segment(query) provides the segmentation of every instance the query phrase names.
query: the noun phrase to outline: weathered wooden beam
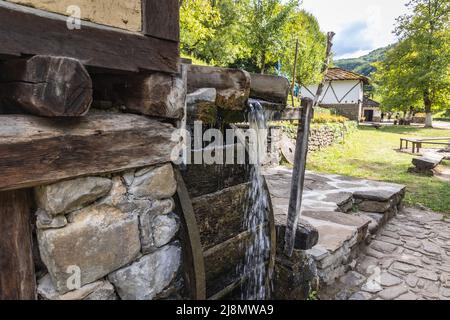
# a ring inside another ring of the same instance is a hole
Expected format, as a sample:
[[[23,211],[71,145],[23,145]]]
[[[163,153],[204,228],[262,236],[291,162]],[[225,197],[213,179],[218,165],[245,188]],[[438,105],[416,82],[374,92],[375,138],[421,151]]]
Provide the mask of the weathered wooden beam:
[[[184,181],[178,169],[175,170],[175,175],[177,182],[177,193],[175,199],[177,203],[177,209],[181,211],[179,213],[183,221],[180,233],[183,247],[184,268],[185,280],[184,285],[192,300],[202,300],[206,299],[206,291],[205,268],[203,253],[198,226],[191,200]]]
[[[32,251],[31,212],[31,205],[29,190],[18,190],[16,191],[0,192],[0,300],[36,300],[36,284]]]
[[[250,186],[248,182],[240,185],[235,186],[225,189],[213,194],[206,195],[193,199],[193,205],[196,217],[199,224],[202,246],[206,250],[237,235],[245,230],[244,225],[245,212],[244,211],[248,197],[248,193]]]
[[[299,218],[302,205],[302,200],[305,177],[307,155],[308,151],[308,144],[310,132],[310,123],[313,116],[313,101],[310,99],[302,99],[302,120],[298,126],[296,147],[294,165],[292,177],[290,198],[285,235],[285,253],[287,256],[291,256],[295,247],[295,242]]]
[[[89,22],[81,21],[81,29],[70,30],[67,26],[67,17],[36,9],[13,4],[0,0],[0,55],[11,56],[34,55],[42,55],[63,56],[77,59],[87,66],[111,70],[138,72],[144,70],[159,71],[173,73],[178,73],[179,52],[178,43],[144,35],[140,33],[129,32],[110,27],[102,26]]]
[[[0,64],[0,98],[7,107],[16,107],[32,114],[49,117],[72,117],[85,115],[88,111],[92,102],[92,81],[84,66],[76,59],[60,57],[40,56],[35,56],[29,59],[17,59],[5,61]]]
[[[188,73],[187,77],[188,81],[188,92],[190,93],[202,88],[215,88],[217,92],[216,101],[216,105],[221,108],[231,110],[236,110],[240,111],[246,109],[246,103],[250,94],[250,88],[251,78],[249,73],[243,70],[193,65],[188,65]]]
[[[159,38],[178,42],[180,37],[179,14],[180,3],[179,0],[142,0],[143,31],[144,34]]]
[[[69,16],[71,12],[67,9],[74,5],[80,8],[81,14],[81,19],[92,22],[137,32],[140,32],[142,28],[142,23],[141,0],[55,0],[6,0],[6,1],[24,5],[47,11]]]
[[[22,115],[0,116],[0,171],[2,175],[0,182],[0,191],[29,187],[84,175],[119,171],[171,161],[171,153],[176,144],[171,138],[175,128],[171,125],[137,115],[127,114],[104,113],[102,114],[90,114],[85,117],[76,119],[56,119]]]
[[[302,109],[300,108],[287,108],[282,111],[274,111],[272,116],[272,120],[274,121],[278,121],[297,120],[301,120],[302,114]]]
[[[282,104],[286,105],[289,92],[289,82],[286,78],[278,76],[256,74],[252,73],[251,76],[251,88],[250,97],[255,99],[259,99],[275,103]]]
[[[179,74],[170,74],[158,72],[152,73],[143,73],[135,75],[129,74],[122,75],[114,74],[93,74],[94,97],[95,105],[100,101],[108,101],[112,105],[121,107],[131,112],[151,116],[165,118],[178,119],[183,118],[186,95],[186,69],[183,65]]]

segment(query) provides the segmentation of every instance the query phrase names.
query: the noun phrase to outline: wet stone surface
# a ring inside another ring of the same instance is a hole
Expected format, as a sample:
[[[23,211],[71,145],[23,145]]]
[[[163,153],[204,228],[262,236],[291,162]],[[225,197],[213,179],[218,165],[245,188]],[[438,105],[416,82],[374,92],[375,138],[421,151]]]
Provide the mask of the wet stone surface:
[[[441,214],[408,208],[403,210],[384,227],[380,229],[374,240],[360,255],[354,271],[349,272],[333,285],[326,288],[321,293],[321,299],[381,300],[450,300],[450,222],[445,221]]]

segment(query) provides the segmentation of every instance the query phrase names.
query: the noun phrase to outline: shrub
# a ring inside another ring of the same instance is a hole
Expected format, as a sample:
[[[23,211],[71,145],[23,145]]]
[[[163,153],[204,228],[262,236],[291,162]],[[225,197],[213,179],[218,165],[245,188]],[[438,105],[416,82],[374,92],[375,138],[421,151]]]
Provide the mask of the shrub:
[[[334,123],[344,123],[350,120],[342,116],[334,115],[330,114],[318,113],[317,115],[316,113],[312,122],[317,124]]]

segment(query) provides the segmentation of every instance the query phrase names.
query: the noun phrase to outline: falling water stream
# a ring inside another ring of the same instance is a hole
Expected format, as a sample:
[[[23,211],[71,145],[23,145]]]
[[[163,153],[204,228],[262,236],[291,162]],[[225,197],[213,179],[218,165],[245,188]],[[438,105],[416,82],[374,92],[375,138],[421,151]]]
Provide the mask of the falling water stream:
[[[264,300],[269,298],[270,294],[270,285],[268,279],[270,279],[267,262],[270,255],[270,240],[266,225],[268,219],[269,209],[269,202],[267,193],[265,189],[264,180],[262,173],[262,168],[263,160],[267,152],[267,118],[261,105],[257,101],[249,104],[250,109],[248,114],[250,129],[253,130],[254,144],[250,143],[249,150],[250,157],[254,157],[254,165],[251,166],[251,183],[245,210],[244,228],[251,234],[246,245],[245,259],[241,271],[242,278],[245,279],[242,286],[242,300]]]

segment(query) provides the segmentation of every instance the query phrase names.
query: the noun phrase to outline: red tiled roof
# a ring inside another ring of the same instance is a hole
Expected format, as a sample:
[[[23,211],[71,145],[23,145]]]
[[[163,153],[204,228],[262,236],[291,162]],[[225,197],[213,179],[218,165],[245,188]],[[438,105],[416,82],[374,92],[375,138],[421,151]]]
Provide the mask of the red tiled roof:
[[[369,83],[369,78],[368,78],[364,76],[341,68],[329,68],[325,78],[326,78],[326,81],[343,80],[360,80],[367,84]]]

